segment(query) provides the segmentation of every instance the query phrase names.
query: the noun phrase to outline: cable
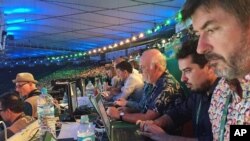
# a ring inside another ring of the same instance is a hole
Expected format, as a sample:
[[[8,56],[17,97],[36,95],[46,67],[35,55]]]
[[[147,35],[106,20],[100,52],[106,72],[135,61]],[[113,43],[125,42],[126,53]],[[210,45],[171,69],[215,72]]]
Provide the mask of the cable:
[[[28,140],[31,141],[36,137],[36,136],[39,130],[40,129],[37,129],[33,136]]]
[[[0,121],[0,124],[3,124],[4,128],[4,131],[5,141],[7,141],[7,131],[6,124],[2,121]]]

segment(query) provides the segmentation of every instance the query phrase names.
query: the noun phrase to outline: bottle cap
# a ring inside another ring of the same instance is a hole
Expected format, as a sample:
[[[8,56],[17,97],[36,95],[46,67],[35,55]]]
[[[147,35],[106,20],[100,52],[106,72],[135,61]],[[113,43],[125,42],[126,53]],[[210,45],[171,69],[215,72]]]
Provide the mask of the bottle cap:
[[[81,115],[80,123],[89,123],[89,120],[88,115]]]
[[[47,90],[44,86],[42,89],[41,87],[41,93],[43,94],[47,94]]]

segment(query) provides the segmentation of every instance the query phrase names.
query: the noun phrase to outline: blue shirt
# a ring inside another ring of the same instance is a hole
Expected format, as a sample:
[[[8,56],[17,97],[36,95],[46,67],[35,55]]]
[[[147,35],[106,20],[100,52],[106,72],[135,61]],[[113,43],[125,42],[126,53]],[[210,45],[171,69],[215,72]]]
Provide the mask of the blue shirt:
[[[213,139],[212,133],[211,124],[208,113],[208,111],[210,104],[212,94],[219,81],[219,77],[210,88],[208,91],[201,92],[197,93],[194,92],[189,94],[189,95],[186,101],[174,108],[165,112],[165,114],[169,115],[173,121],[176,126],[179,126],[190,120],[192,120],[193,127],[195,135],[195,137],[197,137],[199,141],[212,141]]]
[[[152,91],[153,87],[153,85],[145,82],[144,84],[143,93],[139,103],[134,101],[127,101],[126,107],[128,107],[134,110],[141,112],[144,112],[142,111],[145,105],[146,101],[146,100],[150,95]]]

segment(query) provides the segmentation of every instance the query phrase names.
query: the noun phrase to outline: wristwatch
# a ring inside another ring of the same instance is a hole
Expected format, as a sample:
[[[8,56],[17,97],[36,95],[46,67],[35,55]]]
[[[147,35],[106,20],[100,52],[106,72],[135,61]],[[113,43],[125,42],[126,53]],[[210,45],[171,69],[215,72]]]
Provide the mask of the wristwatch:
[[[123,116],[126,114],[124,112],[120,112],[120,120],[123,120]]]

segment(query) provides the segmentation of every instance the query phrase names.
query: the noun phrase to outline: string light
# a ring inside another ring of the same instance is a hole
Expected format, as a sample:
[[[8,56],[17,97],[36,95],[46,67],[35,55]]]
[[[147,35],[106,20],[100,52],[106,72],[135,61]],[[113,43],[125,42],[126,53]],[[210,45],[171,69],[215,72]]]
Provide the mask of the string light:
[[[125,43],[130,43],[130,40],[128,39],[126,39]]]
[[[73,54],[63,55],[55,57],[55,56],[44,58],[46,59],[37,60],[33,60],[35,61],[30,60],[27,62],[23,61],[15,62],[8,61],[2,62],[0,62],[0,66],[10,66],[12,67],[16,65],[21,65],[30,64],[30,66],[34,66],[34,64],[42,64],[47,65],[58,62],[58,64],[62,65],[62,62],[66,62],[63,60],[74,61],[75,61],[81,58],[79,57],[85,57],[86,55],[90,55],[93,53],[95,53],[105,51],[108,49],[110,49],[118,47],[118,45],[116,42],[115,44],[102,47],[102,48],[95,49],[91,51],[92,50],[90,50],[86,52],[81,52]],[[182,20],[182,16],[180,12],[178,12],[174,19],[172,18],[166,20],[164,24],[160,24],[156,25],[153,28],[146,31],[146,36],[143,32],[138,35],[135,35],[130,38],[125,39],[127,40],[121,41],[119,42],[119,46],[123,46],[125,44],[136,41],[145,37],[150,37],[154,30],[154,32],[159,32],[164,30],[161,29],[165,29],[162,27],[176,24],[174,23],[179,22]],[[183,37],[182,33],[178,32],[180,33],[178,33],[174,35],[170,38],[166,40],[166,39],[161,40],[160,43],[156,43],[156,44],[152,46],[157,46],[161,48],[166,46],[170,46],[174,44],[177,44],[179,40],[178,39]],[[11,29],[9,30],[13,30],[15,29]]]
[[[143,38],[144,37],[144,33],[140,33],[139,36],[139,38]]]
[[[121,47],[124,43],[122,40],[120,43],[120,45]]]
[[[136,35],[135,37],[134,35],[132,38],[132,41],[136,41],[137,39]]]

